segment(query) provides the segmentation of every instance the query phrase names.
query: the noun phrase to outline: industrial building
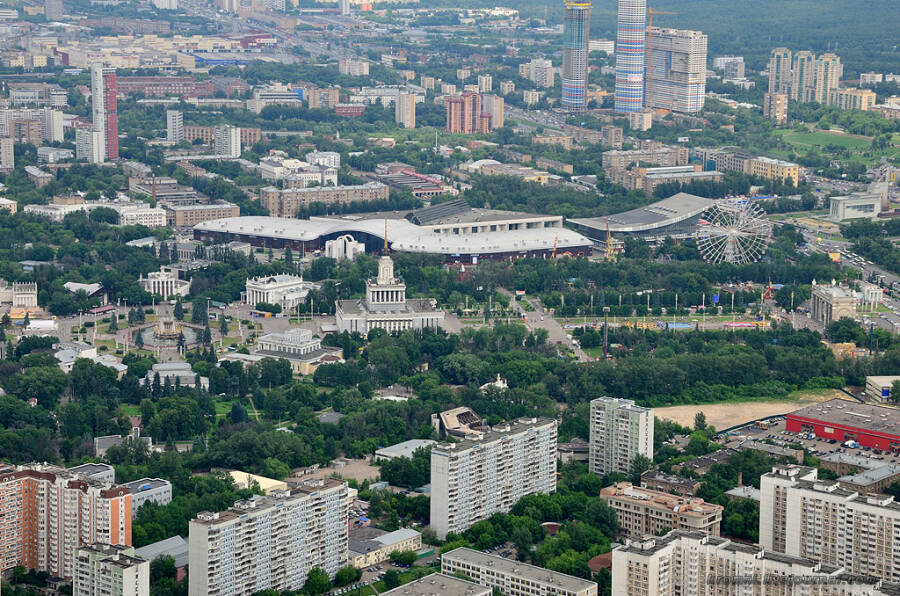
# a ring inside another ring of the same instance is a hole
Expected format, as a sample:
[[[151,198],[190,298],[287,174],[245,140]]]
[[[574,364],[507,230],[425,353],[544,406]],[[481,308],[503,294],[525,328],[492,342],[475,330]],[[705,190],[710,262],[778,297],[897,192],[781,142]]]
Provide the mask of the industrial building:
[[[866,404],[840,399],[832,399],[797,410],[786,415],[786,427],[787,431],[814,433],[818,438],[835,439],[840,442],[851,440],[857,441],[861,446],[900,452],[900,410],[889,407]]]
[[[666,199],[629,211],[604,217],[571,219],[570,223],[574,224],[577,230],[599,244],[605,244],[608,231],[611,236],[619,241],[628,236],[637,237],[649,242],[659,242],[668,237],[676,239],[689,238],[695,236],[701,215],[714,204],[714,200],[685,193],[679,193]]]

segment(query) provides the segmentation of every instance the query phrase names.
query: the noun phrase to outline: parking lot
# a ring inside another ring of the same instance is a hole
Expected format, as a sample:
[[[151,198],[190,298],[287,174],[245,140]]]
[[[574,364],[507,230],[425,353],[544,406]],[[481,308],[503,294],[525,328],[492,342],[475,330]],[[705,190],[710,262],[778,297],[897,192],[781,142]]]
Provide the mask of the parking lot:
[[[807,433],[797,433],[786,430],[784,417],[770,420],[767,429],[755,428],[753,425],[740,429],[741,435],[734,435],[733,438],[747,437],[759,440],[768,439],[780,446],[797,449],[804,448],[813,456],[818,456],[830,453],[840,453],[868,458],[874,462],[900,465],[900,454],[877,450],[866,447],[852,448],[846,446],[833,439],[824,439],[812,436]]]

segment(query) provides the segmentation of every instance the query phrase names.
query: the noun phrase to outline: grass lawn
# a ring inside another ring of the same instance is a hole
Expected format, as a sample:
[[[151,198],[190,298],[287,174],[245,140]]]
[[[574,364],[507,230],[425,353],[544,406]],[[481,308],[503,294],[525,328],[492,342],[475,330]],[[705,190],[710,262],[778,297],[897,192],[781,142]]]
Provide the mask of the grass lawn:
[[[852,136],[847,136],[823,131],[801,132],[790,130],[783,131],[776,131],[776,134],[780,134],[785,141],[793,145],[808,148],[814,147],[823,148],[828,145],[833,145],[843,147],[853,151],[861,151],[869,148],[871,144],[871,140]]]
[[[232,401],[215,401],[215,412],[217,417],[222,416],[226,416],[230,413],[232,405]]]
[[[122,409],[126,416],[137,416],[141,415],[140,409],[139,405],[133,404],[120,404],[120,408]]]

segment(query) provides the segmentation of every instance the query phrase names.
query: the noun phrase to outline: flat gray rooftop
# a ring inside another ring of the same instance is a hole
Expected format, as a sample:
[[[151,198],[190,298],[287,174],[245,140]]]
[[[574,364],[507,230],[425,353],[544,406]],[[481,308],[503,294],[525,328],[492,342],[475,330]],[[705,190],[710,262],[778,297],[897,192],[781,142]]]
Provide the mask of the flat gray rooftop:
[[[490,555],[465,547],[455,549],[442,555],[442,561],[451,560],[463,562],[498,573],[548,585],[574,592],[578,592],[596,584],[591,581],[528,564],[498,556]]]
[[[698,215],[713,205],[714,200],[681,192],[655,203],[624,212],[604,217],[570,219],[570,223],[600,230],[605,230],[608,223],[610,231],[627,232],[642,231],[676,223]]]
[[[382,592],[382,596],[432,596],[436,595],[445,596],[491,596],[492,589],[478,585],[472,582],[443,574],[432,574],[388,591]]]

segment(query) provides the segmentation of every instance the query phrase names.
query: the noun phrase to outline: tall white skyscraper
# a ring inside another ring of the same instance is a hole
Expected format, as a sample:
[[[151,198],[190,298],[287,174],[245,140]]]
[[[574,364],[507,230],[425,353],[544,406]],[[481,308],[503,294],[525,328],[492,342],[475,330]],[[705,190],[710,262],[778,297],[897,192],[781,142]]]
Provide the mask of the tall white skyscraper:
[[[166,114],[167,124],[167,140],[173,144],[177,144],[184,141],[183,112],[176,110],[167,110]]]
[[[638,406],[631,400],[603,397],[591,400],[590,409],[589,470],[599,476],[614,472],[628,473],[632,461],[638,454],[653,459],[654,423],[652,409]]]
[[[498,512],[508,512],[519,499],[529,494],[555,492],[556,485],[557,421],[548,419],[524,418],[497,426],[477,439],[468,439],[455,443],[441,443],[432,447],[431,462],[430,525],[441,540],[450,532],[463,532],[474,524]]]
[[[707,36],[698,31],[683,30],[655,27],[647,33],[648,58],[646,83],[647,105],[651,108],[659,108],[679,112],[697,112],[703,108],[705,96],[707,45]]]
[[[102,132],[101,161],[108,159],[114,160],[119,158],[118,141],[117,110],[117,89],[116,70],[101,63],[96,62],[91,65],[91,84],[92,122],[94,131]]]
[[[640,112],[643,108],[645,88],[644,84],[646,61],[646,27],[647,11],[646,0],[619,0],[618,7],[616,60],[615,112]]]
[[[268,496],[239,501],[230,510],[220,513],[202,512],[189,524],[189,595],[194,596],[246,596],[262,590],[296,591],[301,589],[311,569],[318,566],[332,576],[348,562],[348,522],[349,504],[347,483],[332,480],[310,481],[297,489],[272,491]]]
[[[340,11],[342,16],[350,16],[350,0],[339,0],[339,5]]]

